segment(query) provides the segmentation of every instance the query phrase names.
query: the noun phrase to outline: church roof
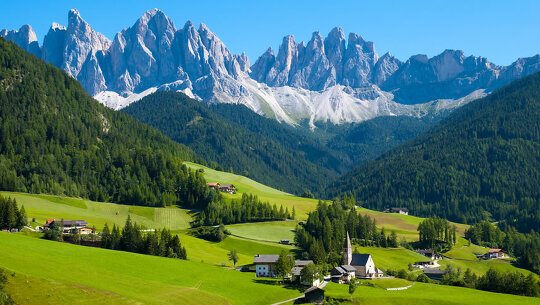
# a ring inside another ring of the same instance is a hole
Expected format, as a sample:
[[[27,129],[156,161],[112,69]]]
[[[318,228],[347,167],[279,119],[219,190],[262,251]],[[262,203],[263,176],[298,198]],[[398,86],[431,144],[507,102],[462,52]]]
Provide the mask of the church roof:
[[[369,254],[353,254],[352,256],[352,260],[350,264],[350,265],[355,266],[365,266],[367,263],[371,255]]]

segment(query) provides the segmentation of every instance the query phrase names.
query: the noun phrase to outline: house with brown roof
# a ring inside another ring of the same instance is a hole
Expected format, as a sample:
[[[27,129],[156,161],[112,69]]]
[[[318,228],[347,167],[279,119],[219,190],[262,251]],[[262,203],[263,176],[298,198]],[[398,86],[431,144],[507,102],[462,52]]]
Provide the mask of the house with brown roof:
[[[494,248],[496,249],[489,249],[488,251],[484,256],[485,259],[500,259],[508,257],[502,249]]]
[[[207,183],[207,186],[210,188],[217,190],[219,190],[220,184],[219,182],[211,182]]]

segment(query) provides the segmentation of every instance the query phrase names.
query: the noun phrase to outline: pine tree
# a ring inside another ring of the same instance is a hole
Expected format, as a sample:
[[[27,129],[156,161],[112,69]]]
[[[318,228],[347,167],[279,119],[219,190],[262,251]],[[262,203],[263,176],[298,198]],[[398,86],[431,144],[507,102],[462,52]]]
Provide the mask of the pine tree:
[[[105,224],[103,230],[102,229],[101,242],[101,247],[107,249],[112,249],[112,238],[110,230],[108,224]]]
[[[24,206],[23,204],[20,209],[17,213],[17,223],[16,227],[20,230],[21,229],[25,226],[28,225],[28,220]]]

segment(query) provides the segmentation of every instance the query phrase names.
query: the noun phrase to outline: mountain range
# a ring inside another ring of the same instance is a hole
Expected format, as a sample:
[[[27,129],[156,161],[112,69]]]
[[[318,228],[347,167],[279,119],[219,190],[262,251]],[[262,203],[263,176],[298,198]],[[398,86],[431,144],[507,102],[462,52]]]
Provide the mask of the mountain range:
[[[60,68],[79,81],[88,93],[110,108],[121,109],[147,95],[159,90],[180,91],[192,97],[211,103],[229,103],[242,104],[258,113],[292,125],[308,122],[312,128],[317,121],[328,121],[334,124],[365,121],[380,116],[406,115],[418,117],[437,114],[454,109],[472,100],[483,96],[509,82],[540,70],[540,56],[519,59],[507,67],[499,66],[482,57],[468,56],[458,50],[447,50],[432,58],[418,54],[403,62],[388,53],[378,56],[373,42],[364,40],[360,35],[352,33],[346,38],[342,28],[334,28],[325,38],[316,31],[308,43],[296,42],[292,35],[285,36],[276,54],[270,47],[252,66],[246,54],[232,54],[219,37],[203,24],[196,28],[190,20],[181,28],[177,28],[169,17],[157,9],[149,10],[131,26],[116,34],[112,41],[96,31],[84,20],[75,8],[68,12],[68,26],[53,23],[40,46],[31,26],[25,25],[18,30],[1,30],[0,36],[12,41],[36,56]]]

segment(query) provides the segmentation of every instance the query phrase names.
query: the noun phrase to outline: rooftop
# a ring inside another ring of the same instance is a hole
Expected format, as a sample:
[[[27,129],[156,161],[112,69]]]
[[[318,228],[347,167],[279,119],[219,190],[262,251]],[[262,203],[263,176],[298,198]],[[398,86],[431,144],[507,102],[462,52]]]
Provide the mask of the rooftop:
[[[352,254],[352,260],[350,264],[352,266],[365,266],[371,256],[370,254]]]
[[[254,256],[254,264],[269,263],[277,263],[278,259],[279,259],[279,255],[273,254],[258,254]]]

